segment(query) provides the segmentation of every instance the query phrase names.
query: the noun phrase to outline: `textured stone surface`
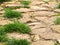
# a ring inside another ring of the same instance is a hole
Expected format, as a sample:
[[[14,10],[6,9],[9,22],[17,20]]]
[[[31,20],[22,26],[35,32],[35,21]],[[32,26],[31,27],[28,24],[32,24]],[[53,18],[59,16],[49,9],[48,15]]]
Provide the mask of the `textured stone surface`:
[[[15,38],[19,39],[17,38],[25,39],[29,39],[31,37],[27,34],[25,34],[13,33],[8,34],[10,33],[7,34],[9,38]]]
[[[47,31],[46,28],[39,28],[37,29],[33,29],[32,32],[34,34],[38,34],[38,35],[42,34]]]
[[[52,30],[56,32],[60,33],[60,25],[55,25],[51,26]]]
[[[31,39],[34,41],[39,41],[40,39],[39,35],[33,35],[32,37],[31,35]]]
[[[32,44],[31,45],[54,45],[54,41],[53,40],[55,40],[55,39],[58,40],[60,42],[60,25],[54,25],[54,21],[55,21],[55,19],[58,17],[56,15],[58,12],[60,12],[60,9],[56,9],[57,3],[59,2],[59,0],[51,0],[46,2],[46,1],[43,1],[43,0],[31,0],[31,4],[29,5],[30,6],[30,8],[16,8],[16,9],[14,9],[14,11],[18,11],[24,13],[22,15],[23,15],[23,18],[20,19],[18,19],[19,22],[23,22],[23,23],[26,23],[31,29],[32,32],[31,32],[31,35],[28,34],[10,33],[7,34],[7,37],[9,37],[9,38],[16,38],[16,39],[28,39],[29,40],[32,41]],[[18,0],[14,0],[10,2],[5,2],[5,3],[1,4],[2,7],[0,7],[0,23],[1,25],[4,25],[8,23],[11,23],[12,21],[9,20],[8,19],[5,19],[3,18],[4,10],[3,10],[5,7],[15,7],[18,6],[18,7],[21,6],[20,2],[18,2]],[[59,17],[59,16],[58,16]],[[52,40],[52,41],[51,41]],[[1,45],[1,44],[0,45]]]
[[[27,34],[23,34],[15,33],[9,33],[7,34],[8,38],[13,39],[11,38],[20,39],[25,39],[29,40],[30,38],[31,37]]]
[[[33,42],[32,45],[37,45],[35,44],[40,45],[54,45],[54,42],[52,41],[36,41],[38,42]]]
[[[56,40],[54,39],[60,40],[60,34],[52,32],[48,32],[46,33],[40,34],[41,37],[45,39],[52,40]]]

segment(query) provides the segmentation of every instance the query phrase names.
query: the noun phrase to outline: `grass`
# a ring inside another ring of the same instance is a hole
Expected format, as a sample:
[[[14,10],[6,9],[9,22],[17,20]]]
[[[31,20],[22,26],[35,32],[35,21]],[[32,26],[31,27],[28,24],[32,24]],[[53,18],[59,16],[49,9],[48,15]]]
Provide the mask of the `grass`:
[[[6,33],[3,26],[0,26],[0,35],[5,35]]]
[[[11,0],[0,0],[0,3],[6,2]]]
[[[60,13],[58,13],[54,16],[60,16]]]
[[[7,41],[6,33],[3,27],[1,25],[0,30],[0,42],[4,42]]]
[[[55,41],[54,45],[59,45],[59,42],[57,41]]]
[[[5,36],[7,35],[0,35],[0,42],[5,42],[9,39]]]
[[[60,25],[60,18],[58,18],[53,22],[57,25]]]
[[[7,18],[22,18],[22,13],[21,12],[13,11],[12,10],[7,8],[8,9],[5,9],[4,17]]]
[[[28,25],[27,25],[23,23],[17,22],[19,21],[14,21],[16,22],[9,24],[7,24],[3,27],[5,27],[6,32],[14,32],[25,33],[30,33],[31,31],[31,30]]]
[[[23,6],[24,4],[24,8],[30,8],[29,5],[31,2],[32,1],[26,0],[21,0],[20,2]]]
[[[21,0],[20,3],[24,5],[29,5],[31,2],[28,0]]]
[[[25,5],[24,8],[31,8],[29,6]]]
[[[57,6],[58,9],[60,9],[60,3],[58,3]]]
[[[11,39],[7,41],[6,44],[7,45],[30,45],[30,42],[25,39],[21,39],[19,40],[15,39]]]

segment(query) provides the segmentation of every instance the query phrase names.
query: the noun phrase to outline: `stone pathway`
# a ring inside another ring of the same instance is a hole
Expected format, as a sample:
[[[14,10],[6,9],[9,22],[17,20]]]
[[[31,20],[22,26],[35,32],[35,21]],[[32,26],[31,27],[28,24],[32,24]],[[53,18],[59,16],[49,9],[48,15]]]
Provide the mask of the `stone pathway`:
[[[43,2],[45,1],[39,0],[31,0],[32,4],[31,2],[30,7],[29,9],[25,8],[21,8],[13,9],[17,11],[23,12],[23,18],[19,19],[18,21],[24,22],[25,23],[29,25],[31,29],[32,30],[31,35],[25,34],[21,34],[15,33],[11,34],[7,34],[9,38],[15,38],[13,37],[18,38],[22,39],[21,38],[24,37],[23,39],[27,39],[33,43],[30,45],[54,45],[54,41],[56,40],[59,41],[60,39],[60,25],[56,25],[55,26],[54,21],[57,17],[56,14],[60,12],[60,9],[56,9],[57,3],[60,1],[58,0],[52,0],[47,3]],[[0,8],[0,24],[3,25],[8,24],[6,23],[10,23],[13,22],[7,19],[2,18],[2,14],[4,13],[3,9],[6,7],[10,7],[21,6],[18,1],[11,1],[13,2],[8,2],[7,4],[7,2],[1,5]]]

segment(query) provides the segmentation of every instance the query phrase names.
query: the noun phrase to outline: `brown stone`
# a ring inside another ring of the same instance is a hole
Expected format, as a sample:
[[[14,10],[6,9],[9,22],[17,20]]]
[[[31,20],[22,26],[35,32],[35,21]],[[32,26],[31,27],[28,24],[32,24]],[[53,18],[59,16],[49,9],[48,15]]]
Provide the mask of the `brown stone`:
[[[60,33],[60,25],[55,25],[51,26],[52,30],[56,32]]]
[[[39,35],[34,35],[30,37],[33,39],[31,40],[35,41],[39,41],[40,39]]]
[[[54,39],[60,40],[60,34],[52,32],[47,32],[46,34],[46,32],[42,34],[39,35],[43,38],[49,40],[56,40]]]
[[[54,42],[52,41],[41,41],[43,40],[35,42],[34,42],[30,45],[54,45]]]
[[[8,33],[7,36],[9,39],[15,38],[16,39],[26,39],[30,41],[30,36],[28,34],[24,34],[14,33]]]
[[[42,34],[47,31],[46,28],[36,28],[38,29],[33,29],[32,32],[33,34],[37,34],[38,35]]]

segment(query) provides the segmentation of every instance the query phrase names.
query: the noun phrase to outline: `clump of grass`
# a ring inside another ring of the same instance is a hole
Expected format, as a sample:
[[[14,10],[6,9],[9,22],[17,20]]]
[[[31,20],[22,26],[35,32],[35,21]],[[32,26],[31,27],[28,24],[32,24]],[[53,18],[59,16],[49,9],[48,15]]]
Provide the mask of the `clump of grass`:
[[[6,44],[7,45],[30,45],[30,42],[25,39],[21,39],[19,40],[15,39],[11,39],[7,41]]]
[[[60,16],[60,13],[58,13],[54,16]]]
[[[31,2],[28,0],[21,0],[20,3],[24,5],[29,5]]]
[[[0,0],[0,3],[6,2],[11,0]]]
[[[5,35],[6,33],[3,26],[0,26],[0,35]]]
[[[22,18],[22,13],[21,12],[13,11],[12,10],[7,8],[8,9],[5,9],[4,17],[7,18]]]
[[[59,45],[59,42],[57,41],[55,41],[54,45]]]
[[[27,25],[23,23],[17,22],[19,21],[14,21],[16,22],[9,24],[7,24],[3,27],[5,27],[6,32],[14,32],[25,33],[30,33],[31,31],[31,30],[28,25]]]
[[[0,30],[0,42],[4,42],[7,41],[6,33],[3,27],[1,25]]]
[[[0,42],[5,42],[9,39],[5,36],[7,35],[0,35]]]
[[[29,8],[29,4],[32,2],[28,0],[22,0],[19,2],[23,5],[24,5],[25,8]]]
[[[53,22],[57,25],[60,25],[60,18],[58,18]]]
[[[60,9],[60,3],[58,3],[57,8]]]

